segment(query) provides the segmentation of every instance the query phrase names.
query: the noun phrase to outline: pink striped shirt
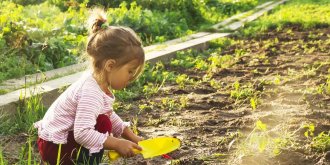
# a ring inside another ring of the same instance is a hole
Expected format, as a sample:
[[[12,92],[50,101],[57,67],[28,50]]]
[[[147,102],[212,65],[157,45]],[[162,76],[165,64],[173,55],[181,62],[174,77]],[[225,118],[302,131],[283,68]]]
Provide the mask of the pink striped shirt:
[[[86,74],[76,82],[71,85],[66,91],[59,96],[47,111],[43,119],[35,123],[34,125],[38,130],[38,136],[43,139],[58,144],[65,144],[67,141],[68,131],[74,131],[74,137],[76,142],[89,149],[90,153],[94,153],[98,152],[103,148],[103,144],[109,135],[109,133],[104,134],[99,132],[94,129],[98,115],[103,114],[109,115],[112,126],[112,132],[113,136],[117,137],[121,136],[123,130],[128,124],[122,121],[122,120],[113,110],[112,106],[115,98],[109,96],[104,92],[101,89],[93,77],[91,73]]]

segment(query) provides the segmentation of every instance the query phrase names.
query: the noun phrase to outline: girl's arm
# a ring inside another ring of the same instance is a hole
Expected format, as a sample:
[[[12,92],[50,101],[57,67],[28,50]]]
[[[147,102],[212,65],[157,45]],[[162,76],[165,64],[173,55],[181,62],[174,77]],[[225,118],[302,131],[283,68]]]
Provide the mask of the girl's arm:
[[[122,134],[122,137],[133,142],[137,144],[139,141],[143,140],[143,138],[139,136],[138,136],[135,134],[133,132],[130,128],[126,127],[125,127]]]

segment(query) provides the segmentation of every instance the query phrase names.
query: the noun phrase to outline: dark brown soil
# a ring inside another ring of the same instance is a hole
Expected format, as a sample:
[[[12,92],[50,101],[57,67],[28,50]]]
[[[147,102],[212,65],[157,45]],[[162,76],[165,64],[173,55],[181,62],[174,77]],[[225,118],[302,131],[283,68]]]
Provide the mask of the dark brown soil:
[[[330,70],[330,28],[307,30],[301,30],[293,28],[292,33],[288,34],[286,29],[279,32],[268,32],[258,37],[246,39],[237,37],[232,37],[238,43],[222,51],[222,54],[234,55],[236,50],[243,50],[245,54],[235,59],[235,64],[229,68],[221,69],[212,76],[223,86],[219,89],[213,89],[207,81],[196,85],[188,85],[182,90],[177,85],[169,84],[165,85],[157,95],[147,99],[141,99],[134,103],[129,113],[138,116],[138,129],[141,135],[146,138],[160,136],[176,136],[181,140],[182,144],[181,148],[169,154],[174,160],[170,160],[159,157],[143,161],[141,157],[122,160],[114,164],[135,164],[139,162],[143,164],[245,164],[253,164],[281,164],[286,165],[297,164],[329,164],[329,152],[317,151],[311,147],[311,139],[304,136],[307,129],[302,126],[311,123],[315,125],[314,135],[318,135],[321,131],[330,131],[330,113],[329,109],[330,99],[329,95],[323,94],[317,94],[316,90],[319,85],[325,83]],[[290,139],[290,144],[283,146],[279,155],[272,154],[266,149],[262,153],[247,147],[250,153],[240,153],[241,147],[245,145],[248,136],[254,128],[257,119],[266,124],[268,133],[273,138]],[[232,85],[236,80],[243,84],[252,84],[253,91],[258,91],[259,103],[256,110],[252,110],[249,100],[236,100],[230,97],[230,93],[233,89]],[[179,99],[183,97],[189,99],[186,107],[182,109],[178,107],[170,111],[157,105],[161,104],[161,99],[169,97],[179,103]],[[188,70],[180,69],[184,73],[201,81],[205,72],[192,69]],[[141,104],[153,105],[152,110],[139,112],[137,106]],[[125,111],[119,114],[127,119],[131,119]],[[292,134],[288,137],[283,137],[285,131]],[[281,80],[277,84],[273,83],[277,77]],[[167,66],[170,70],[177,71],[178,69]]]

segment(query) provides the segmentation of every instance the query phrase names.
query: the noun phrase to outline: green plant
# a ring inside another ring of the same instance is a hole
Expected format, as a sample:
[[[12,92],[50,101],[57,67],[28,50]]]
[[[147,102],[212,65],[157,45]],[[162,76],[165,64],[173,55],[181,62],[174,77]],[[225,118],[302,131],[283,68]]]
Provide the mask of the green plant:
[[[0,148],[0,165],[4,165],[8,163],[7,162],[4,158],[2,150],[2,148]]]
[[[196,61],[195,68],[199,70],[206,71],[204,70],[208,70],[209,66],[209,64],[203,59],[201,59],[197,58]]]
[[[330,131],[326,132],[323,132],[319,133],[316,137],[314,133],[315,129],[315,128],[314,124],[310,123],[311,124],[305,124],[303,127],[307,130],[304,132],[304,136],[310,140],[311,148],[319,152],[324,152],[330,149]]]
[[[181,51],[177,52],[176,57],[176,58],[170,61],[170,65],[174,67],[176,67],[191,68],[195,66],[196,62],[195,55],[196,57],[196,52],[195,52],[191,49],[190,49],[186,51]]]
[[[258,101],[257,97],[254,97],[250,98],[250,104],[252,108],[252,110],[256,110]]]
[[[314,136],[314,132],[315,128],[314,124],[308,124],[304,125],[304,128],[308,129],[304,132],[304,136],[307,138],[313,137]]]
[[[30,92],[33,96],[32,96],[28,98],[26,97],[26,93],[21,92],[21,94],[19,100],[19,104],[17,108],[17,110],[14,117],[12,116],[1,116],[3,120],[3,121],[0,125],[0,127],[3,133],[10,134],[20,132],[28,132],[32,134],[35,133],[35,129],[33,129],[33,123],[39,120],[44,114],[46,110],[41,101],[43,97],[39,94],[35,94],[33,95],[34,91],[30,91]]]
[[[172,111],[176,109],[178,109],[179,105],[174,99],[166,98],[164,98],[160,101],[162,101],[162,108],[169,110],[167,111]]]
[[[140,110],[138,114],[143,111],[150,111],[154,109],[154,103],[150,103],[150,105],[148,104],[140,104],[139,106],[139,110]]]
[[[326,82],[325,84],[324,82],[323,88],[323,92],[321,93],[324,93],[328,95],[330,95],[330,76],[328,76]]]
[[[275,85],[280,85],[281,83],[281,78],[278,74],[277,77],[276,75],[273,81]]]
[[[214,80],[216,79],[211,79],[209,82],[211,87],[215,88],[216,89],[220,89],[222,86],[220,82],[221,81]]]
[[[321,152],[325,152],[330,150],[330,131],[326,132],[322,132],[316,136],[314,137],[313,138],[311,143],[311,147],[317,151]]]
[[[32,165],[30,164],[36,165],[40,163],[37,163],[37,156],[34,154],[35,152],[33,147],[32,144],[33,143],[31,138],[33,137],[29,137],[27,140],[27,141],[25,145],[21,147],[21,151],[18,159],[19,160],[18,164],[23,164]]]
[[[189,99],[187,99],[189,98],[185,96],[181,96],[179,102],[179,106],[180,104],[179,109],[181,110],[186,107],[187,107]]]
[[[175,81],[176,81],[176,82],[179,86],[179,88],[185,88],[186,84],[188,83],[192,83],[192,80],[188,77],[189,76],[185,74],[181,74],[179,75],[178,75]]]
[[[266,124],[261,121],[262,120],[257,120],[253,129],[247,136],[246,138],[241,141],[241,143],[237,146],[237,150],[234,154],[234,159],[240,159],[245,156],[249,156],[258,155],[262,153],[266,153],[264,154],[272,157],[277,155],[281,153],[281,150],[293,145],[295,145],[293,141],[294,139],[294,135],[299,129],[295,131],[291,132],[288,132],[283,126],[276,129],[272,128],[273,129],[268,129]]]
[[[235,81],[232,86],[234,87],[234,90],[231,90],[230,95],[230,97],[235,99],[238,100],[242,100],[252,97],[254,94],[254,89],[252,87],[246,86],[241,86],[241,84],[237,81]]]
[[[138,123],[138,118],[136,115],[132,120],[132,130],[134,134],[138,135],[139,134],[138,129],[138,125],[137,127]]]

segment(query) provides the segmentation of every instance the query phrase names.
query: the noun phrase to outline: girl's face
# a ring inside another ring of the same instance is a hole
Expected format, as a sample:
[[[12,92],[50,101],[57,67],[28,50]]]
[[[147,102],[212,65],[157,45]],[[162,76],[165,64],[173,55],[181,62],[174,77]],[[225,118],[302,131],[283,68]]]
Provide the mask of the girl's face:
[[[139,66],[139,64],[138,60],[134,60],[122,66],[113,68],[110,72],[107,73],[107,79],[106,79],[108,84],[111,88],[112,89],[119,90],[125,88],[130,82],[133,78]]]

